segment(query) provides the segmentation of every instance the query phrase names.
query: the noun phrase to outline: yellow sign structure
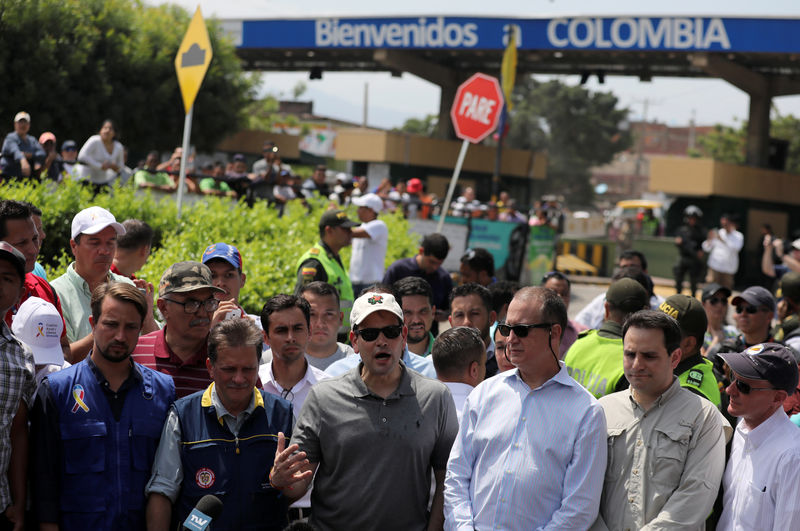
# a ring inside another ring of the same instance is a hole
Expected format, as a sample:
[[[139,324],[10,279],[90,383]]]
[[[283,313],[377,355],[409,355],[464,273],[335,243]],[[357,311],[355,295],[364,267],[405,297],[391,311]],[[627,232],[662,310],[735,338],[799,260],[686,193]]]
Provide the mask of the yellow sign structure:
[[[206,26],[199,5],[176,55],[174,62],[185,108],[187,115],[191,108],[210,64],[213,54]]]

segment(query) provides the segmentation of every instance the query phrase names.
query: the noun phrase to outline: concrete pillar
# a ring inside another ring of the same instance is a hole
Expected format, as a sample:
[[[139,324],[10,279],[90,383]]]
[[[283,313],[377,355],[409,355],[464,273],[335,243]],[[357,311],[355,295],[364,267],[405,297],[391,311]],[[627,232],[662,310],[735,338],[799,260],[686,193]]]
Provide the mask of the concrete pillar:
[[[769,154],[770,120],[771,96],[764,94],[750,94],[748,125],[746,144],[746,164],[751,166],[762,167],[767,167]]]

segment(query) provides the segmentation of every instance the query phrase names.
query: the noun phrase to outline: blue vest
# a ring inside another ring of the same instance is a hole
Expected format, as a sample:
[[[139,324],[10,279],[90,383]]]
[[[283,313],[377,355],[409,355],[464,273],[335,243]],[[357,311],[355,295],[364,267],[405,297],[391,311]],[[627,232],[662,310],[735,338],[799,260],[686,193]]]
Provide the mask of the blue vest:
[[[139,530],[145,528],[145,485],[149,478],[160,436],[170,405],[176,399],[173,379],[136,363],[143,380],[127,392],[119,422],[115,421],[107,398],[86,360],[69,368],[52,374],[48,378],[50,391],[58,408],[61,452],[60,525],[61,530],[113,529],[118,530]]]
[[[203,495],[213,494],[223,502],[222,514],[212,522],[213,531],[242,530],[281,530],[286,526],[288,505],[286,497],[269,485],[269,476],[277,446],[277,435],[279,431],[290,435],[292,426],[292,410],[289,402],[260,390],[255,391],[256,409],[242,425],[237,438],[230,432],[224,422],[218,418],[211,399],[211,387],[180,399],[175,404],[182,436],[180,451],[183,474],[182,488],[174,509],[174,524],[182,523]]]

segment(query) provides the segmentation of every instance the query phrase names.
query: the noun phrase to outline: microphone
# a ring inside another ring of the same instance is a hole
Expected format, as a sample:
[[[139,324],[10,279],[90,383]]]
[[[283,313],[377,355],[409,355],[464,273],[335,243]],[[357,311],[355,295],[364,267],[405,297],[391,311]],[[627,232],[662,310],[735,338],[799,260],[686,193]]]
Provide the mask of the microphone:
[[[204,531],[208,529],[212,520],[220,515],[223,508],[223,505],[220,499],[213,495],[206,495],[201,498],[183,523],[182,529],[192,531]]]

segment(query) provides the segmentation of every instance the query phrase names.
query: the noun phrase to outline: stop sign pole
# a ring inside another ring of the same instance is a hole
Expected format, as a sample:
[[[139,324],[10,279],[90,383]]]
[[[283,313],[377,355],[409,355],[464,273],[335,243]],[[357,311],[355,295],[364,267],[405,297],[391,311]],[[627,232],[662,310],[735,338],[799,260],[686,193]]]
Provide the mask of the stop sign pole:
[[[452,122],[457,136],[463,140],[437,227],[437,232],[441,232],[460,173],[469,143],[479,143],[496,129],[503,104],[503,94],[499,83],[496,78],[480,73],[476,73],[458,87],[453,105],[450,112]]]

